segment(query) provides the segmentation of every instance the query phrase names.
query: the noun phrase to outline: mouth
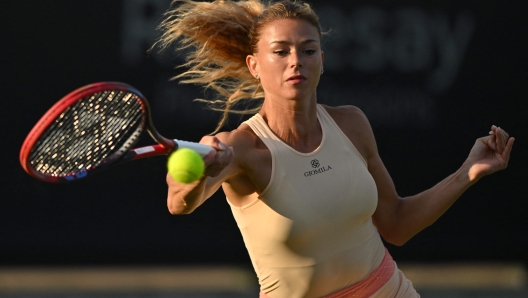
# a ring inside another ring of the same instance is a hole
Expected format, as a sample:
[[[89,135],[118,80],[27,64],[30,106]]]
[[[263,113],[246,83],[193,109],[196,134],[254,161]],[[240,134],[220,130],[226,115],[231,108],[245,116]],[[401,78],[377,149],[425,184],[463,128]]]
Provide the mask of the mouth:
[[[296,84],[304,82],[307,78],[305,76],[301,75],[293,75],[295,76],[288,77],[285,81],[291,83]]]

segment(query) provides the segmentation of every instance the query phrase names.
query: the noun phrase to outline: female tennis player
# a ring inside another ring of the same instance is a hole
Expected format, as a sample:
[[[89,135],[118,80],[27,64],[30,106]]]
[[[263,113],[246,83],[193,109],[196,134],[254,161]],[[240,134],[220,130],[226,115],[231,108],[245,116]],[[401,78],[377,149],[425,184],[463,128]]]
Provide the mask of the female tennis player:
[[[178,184],[168,174],[168,208],[172,214],[190,214],[222,186],[242,235],[260,283],[261,297],[419,297],[412,284],[399,269],[384,246],[381,237],[395,245],[402,245],[419,232],[433,223],[473,184],[484,176],[506,168],[514,140],[501,128],[492,126],[490,134],[477,139],[467,159],[457,171],[433,187],[413,196],[400,198],[379,155],[371,126],[361,110],[353,106],[329,107],[317,103],[317,86],[323,70],[324,54],[321,48],[321,30],[317,16],[307,3],[285,1],[263,4],[258,0],[201,2],[178,1],[176,7],[170,10],[161,26],[163,34],[159,42],[166,47],[176,41],[195,50],[188,56],[190,69],[179,77],[188,83],[199,84],[217,90],[221,98],[211,101],[213,108],[225,111],[214,136],[204,136],[200,142],[218,150],[205,157],[206,173],[200,180],[190,185]],[[218,132],[235,105],[245,100],[264,99],[257,109],[247,111],[255,115],[231,132]]]

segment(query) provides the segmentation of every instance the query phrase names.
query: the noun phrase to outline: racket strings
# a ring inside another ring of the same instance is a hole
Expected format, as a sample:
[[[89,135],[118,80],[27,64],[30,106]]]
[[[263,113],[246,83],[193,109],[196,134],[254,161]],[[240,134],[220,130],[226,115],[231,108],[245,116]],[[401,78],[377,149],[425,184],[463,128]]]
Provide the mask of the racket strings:
[[[134,144],[143,130],[144,124],[144,114],[143,107],[137,96],[132,93],[121,91],[105,91],[83,98],[65,110],[47,130],[37,142],[30,156],[30,162],[37,171],[47,175],[60,176],[70,175],[94,168],[104,162],[109,157],[117,158]]]

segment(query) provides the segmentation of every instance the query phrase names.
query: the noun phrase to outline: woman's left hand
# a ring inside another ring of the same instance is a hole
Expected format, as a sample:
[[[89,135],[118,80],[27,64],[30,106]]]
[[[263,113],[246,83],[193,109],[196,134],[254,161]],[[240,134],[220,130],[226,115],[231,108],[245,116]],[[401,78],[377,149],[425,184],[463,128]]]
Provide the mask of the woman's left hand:
[[[509,160],[513,144],[515,139],[511,137],[502,129],[493,125],[489,136],[478,138],[466,161],[466,164],[469,168],[468,174],[470,181],[476,181],[484,176],[506,168]]]

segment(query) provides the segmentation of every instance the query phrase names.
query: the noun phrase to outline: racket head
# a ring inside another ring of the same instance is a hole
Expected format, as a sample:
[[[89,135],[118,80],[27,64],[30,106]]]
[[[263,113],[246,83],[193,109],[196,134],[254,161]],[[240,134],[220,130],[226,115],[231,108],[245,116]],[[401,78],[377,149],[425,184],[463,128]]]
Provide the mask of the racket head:
[[[66,95],[48,110],[36,124],[25,139],[20,152],[20,162],[24,170],[30,175],[38,179],[48,182],[67,182],[77,180],[126,158],[123,156],[130,156],[130,150],[137,142],[144,131],[148,130],[152,137],[163,147],[170,147],[172,143],[159,135],[154,129],[151,118],[148,103],[142,93],[130,85],[118,82],[100,82],[81,87]]]

